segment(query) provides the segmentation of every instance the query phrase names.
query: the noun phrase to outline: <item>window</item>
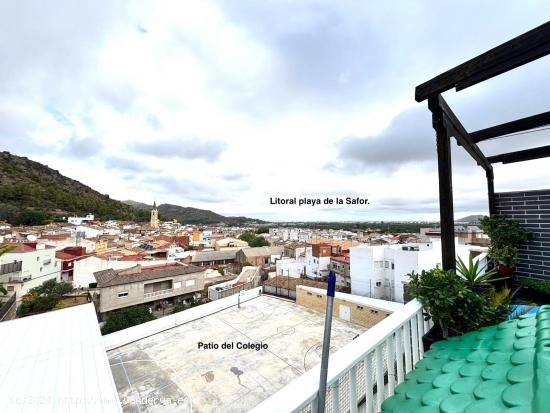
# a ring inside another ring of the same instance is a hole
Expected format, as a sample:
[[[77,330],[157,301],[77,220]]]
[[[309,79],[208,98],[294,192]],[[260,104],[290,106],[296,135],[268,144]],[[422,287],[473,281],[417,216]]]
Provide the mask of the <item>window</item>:
[[[120,298],[127,297],[128,295],[128,291],[126,291],[118,293],[118,297]]]
[[[371,313],[378,314],[378,311],[376,310],[371,310]]]
[[[40,259],[40,258],[39,255],[36,259],[37,263]]]
[[[173,287],[174,289],[178,289],[181,288],[182,283],[180,282],[175,282]]]
[[[188,287],[194,286],[195,285],[195,281],[194,279],[192,280],[188,280],[185,282],[185,286]]]
[[[394,270],[395,268],[395,266],[393,262],[391,264],[391,269]]]
[[[319,295],[318,293],[317,298],[322,298],[322,295]]]
[[[365,308],[362,306],[357,306],[358,311],[359,310],[363,310]]]
[[[7,286],[7,291],[11,291],[10,292],[14,291],[14,286]]]
[[[377,287],[381,287],[381,281],[377,281],[376,284]]]
[[[389,263],[390,262],[386,261],[384,262],[384,266],[386,269],[389,268]]]

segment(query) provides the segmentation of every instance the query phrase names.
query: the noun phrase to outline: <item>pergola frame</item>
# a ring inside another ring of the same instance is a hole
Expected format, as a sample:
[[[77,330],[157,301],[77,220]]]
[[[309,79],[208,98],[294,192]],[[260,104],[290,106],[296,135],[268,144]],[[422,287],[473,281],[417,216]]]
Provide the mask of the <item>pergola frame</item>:
[[[550,54],[550,21],[500,45],[416,87],[415,94],[416,101],[421,102],[427,99],[429,109],[432,113],[432,121],[436,134],[438,164],[440,217],[442,249],[442,266],[444,270],[455,269],[454,218],[450,137],[455,139],[485,171],[487,180],[489,211],[491,215],[496,214],[494,183],[493,163],[512,163],[542,158],[550,156],[550,146],[540,147],[486,157],[477,145],[479,142],[550,125],[550,111],[472,132],[467,131],[440,94],[453,88],[459,91]]]

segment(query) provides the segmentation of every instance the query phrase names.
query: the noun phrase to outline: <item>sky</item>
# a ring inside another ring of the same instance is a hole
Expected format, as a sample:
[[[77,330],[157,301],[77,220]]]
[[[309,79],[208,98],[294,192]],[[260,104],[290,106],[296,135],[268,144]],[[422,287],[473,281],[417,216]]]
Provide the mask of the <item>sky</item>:
[[[426,103],[414,101],[414,86],[548,20],[550,4],[545,0],[429,1],[397,1],[393,2],[284,0],[116,1],[35,1],[0,2],[0,149],[33,159],[116,199],[175,204],[213,210],[217,213],[283,221],[324,220],[352,221],[393,220],[437,220],[439,216],[435,137]],[[550,56],[458,93],[450,91],[443,94],[469,132],[550,109]],[[455,217],[488,212],[485,174],[453,141],[453,177]],[[494,166],[497,191],[550,188],[550,159]],[[547,144],[550,130],[479,143],[487,156]],[[370,205],[271,206],[271,197],[289,198],[368,197]]]

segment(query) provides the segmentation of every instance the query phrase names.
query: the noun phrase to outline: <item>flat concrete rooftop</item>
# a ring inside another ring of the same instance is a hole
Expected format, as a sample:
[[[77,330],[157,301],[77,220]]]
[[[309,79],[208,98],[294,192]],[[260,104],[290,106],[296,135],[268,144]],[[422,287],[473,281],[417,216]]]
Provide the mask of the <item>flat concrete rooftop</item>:
[[[320,313],[274,297],[261,296],[241,304],[240,309],[235,306],[108,351],[109,360],[124,412],[246,412],[299,376],[320,362],[324,315]],[[331,352],[335,352],[367,329],[363,327],[334,318],[331,340]],[[250,343],[265,343],[269,347],[260,351],[240,349],[222,349],[222,343]],[[199,343],[218,343],[219,349],[198,349]]]

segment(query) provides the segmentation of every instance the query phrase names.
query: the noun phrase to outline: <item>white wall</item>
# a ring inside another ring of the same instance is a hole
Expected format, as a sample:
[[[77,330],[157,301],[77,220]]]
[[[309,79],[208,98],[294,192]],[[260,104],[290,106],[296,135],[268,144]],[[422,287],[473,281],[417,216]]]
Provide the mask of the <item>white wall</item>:
[[[276,265],[276,275],[287,276],[295,278],[299,278],[304,272],[304,260],[297,260],[293,258],[285,258],[280,260],[277,260]]]
[[[45,248],[44,244],[37,244],[37,250],[28,252],[18,253],[13,252],[4,254],[0,258],[0,263],[10,263],[14,261],[22,261],[22,267],[21,274],[23,278],[29,278],[21,287],[19,291],[18,298],[27,293],[30,289],[35,287],[50,279],[60,280],[61,270],[61,262],[55,258],[55,248]]]
[[[366,296],[370,296],[371,290],[370,291],[371,283],[374,277],[373,258],[373,247],[360,246],[355,248],[350,248],[350,266],[351,288],[351,293],[357,295]]]
[[[350,249],[350,270],[352,290],[352,294],[362,295],[375,298],[388,299],[398,302],[404,302],[404,285],[409,279],[408,274],[413,271],[418,272],[431,269],[437,266],[441,267],[441,244],[439,240],[434,242],[415,244],[408,244],[384,246],[362,246]],[[456,243],[456,254],[463,260],[467,260],[471,250],[480,248]],[[403,247],[417,246],[419,250],[404,250]],[[378,268],[374,263],[383,262],[382,268]],[[481,264],[486,263],[486,257],[482,256]],[[375,285],[380,282],[380,286]]]

